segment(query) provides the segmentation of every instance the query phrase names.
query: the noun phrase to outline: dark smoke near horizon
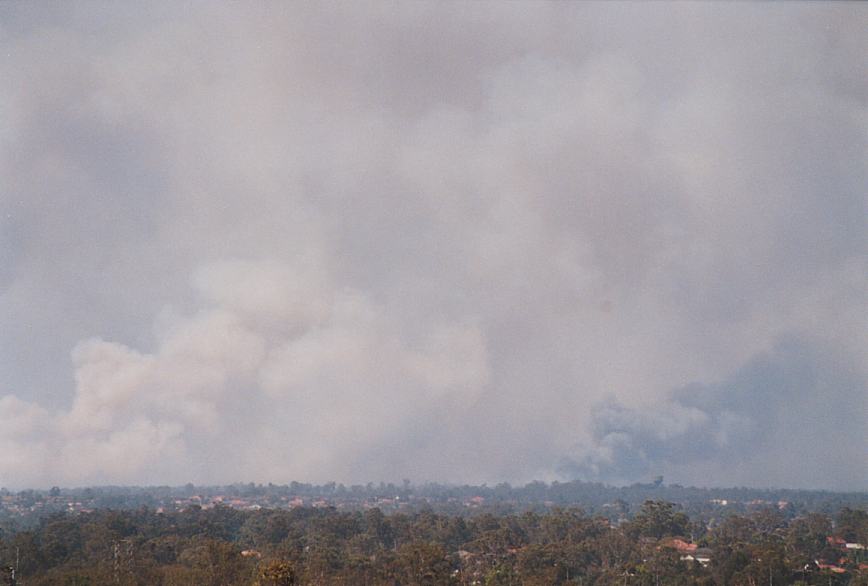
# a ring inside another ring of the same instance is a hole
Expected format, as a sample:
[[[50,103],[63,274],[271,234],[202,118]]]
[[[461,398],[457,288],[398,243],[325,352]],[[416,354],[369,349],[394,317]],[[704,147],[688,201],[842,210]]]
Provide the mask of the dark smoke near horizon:
[[[866,403],[852,400],[862,395],[864,387],[857,374],[849,370],[834,356],[797,339],[780,341],[770,352],[754,358],[724,382],[708,385],[694,384],[674,391],[669,399],[648,409],[629,408],[614,400],[595,405],[591,425],[594,449],[587,452],[582,461],[564,460],[560,470],[568,476],[625,482],[646,477],[659,469],[704,468],[712,478],[716,468],[739,471],[730,477],[733,483],[746,484],[753,478],[771,478],[802,466],[809,466],[818,477],[849,477],[848,485],[858,487],[864,483],[865,470],[860,464],[865,445],[853,439],[852,430],[864,429]]]
[[[862,4],[322,3],[312,5],[0,3],[0,486],[398,480],[488,483],[573,478],[626,484],[659,476],[681,484],[865,489],[868,483],[868,156],[868,6]]]

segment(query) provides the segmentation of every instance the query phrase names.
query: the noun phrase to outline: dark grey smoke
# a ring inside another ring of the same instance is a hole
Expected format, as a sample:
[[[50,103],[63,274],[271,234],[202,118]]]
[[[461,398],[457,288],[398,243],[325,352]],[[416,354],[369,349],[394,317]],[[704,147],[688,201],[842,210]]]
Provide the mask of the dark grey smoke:
[[[868,473],[862,464],[868,435],[868,390],[863,379],[834,353],[809,340],[794,337],[780,341],[772,350],[756,357],[720,384],[693,384],[674,391],[669,399],[647,408],[628,407],[613,399],[594,406],[591,426],[595,449],[581,460],[565,459],[560,470],[575,477],[618,482],[647,478],[658,473],[688,470],[695,467],[738,471],[732,482],[747,482],[752,478],[764,477],[769,483],[786,486],[808,475],[819,485],[829,476],[840,478],[848,485],[860,486]],[[694,482],[701,483],[702,475],[693,473]]]

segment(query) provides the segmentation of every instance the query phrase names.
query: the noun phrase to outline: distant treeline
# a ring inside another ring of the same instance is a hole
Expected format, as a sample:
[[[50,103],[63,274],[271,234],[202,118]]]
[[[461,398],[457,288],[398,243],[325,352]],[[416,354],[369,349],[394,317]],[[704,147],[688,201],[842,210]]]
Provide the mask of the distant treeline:
[[[868,492],[837,492],[810,490],[735,488],[701,488],[662,484],[662,478],[655,482],[616,487],[598,483],[576,481],[547,483],[535,481],[519,487],[504,483],[493,486],[430,484],[415,485],[406,480],[402,484],[386,483],[347,486],[333,482],[320,485],[294,482],[285,485],[252,483],[221,486],[185,486],[54,488],[49,491],[27,490],[15,493],[2,488],[0,495],[12,496],[26,506],[44,505],[40,510],[47,513],[56,512],[58,503],[65,511],[68,501],[82,502],[89,508],[136,509],[142,507],[156,508],[170,506],[176,499],[228,497],[254,499],[265,506],[280,507],[290,498],[321,499],[347,510],[365,510],[374,504],[387,513],[399,508],[403,512],[425,510],[462,515],[487,513],[506,514],[531,511],[544,512],[553,507],[580,507],[589,514],[605,516],[611,520],[631,518],[646,500],[662,500],[675,503],[688,515],[707,521],[735,513],[748,513],[758,507],[777,506],[790,516],[816,512],[831,514],[845,507],[858,508],[868,505]],[[26,527],[28,522],[19,515],[19,526]],[[471,510],[466,506],[471,499],[475,499]],[[0,527],[5,516],[0,509]]]
[[[554,508],[543,513],[452,515],[427,510],[386,515],[378,509],[352,511],[306,507],[249,511],[220,506],[206,509],[195,505],[178,512],[158,513],[151,509],[107,510],[43,517],[35,527],[1,536],[0,555],[6,582],[27,585],[98,585],[285,586],[290,584],[395,586],[450,585],[684,585],[837,584],[868,585],[868,561],[862,548],[868,541],[868,511],[846,507],[830,515],[815,512],[796,516],[776,505],[758,508],[747,514],[731,514],[710,522],[691,517],[675,503],[650,499],[638,506],[630,519],[616,522],[575,509]]]

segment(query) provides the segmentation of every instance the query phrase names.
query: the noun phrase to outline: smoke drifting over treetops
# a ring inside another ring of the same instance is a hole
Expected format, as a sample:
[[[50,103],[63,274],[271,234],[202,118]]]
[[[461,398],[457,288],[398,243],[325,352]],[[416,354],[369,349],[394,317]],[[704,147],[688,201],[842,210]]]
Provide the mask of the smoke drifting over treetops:
[[[864,488],[868,479],[868,218],[865,187],[868,183],[868,8],[862,5],[466,4],[169,5],[0,5],[0,205],[0,484],[9,485],[400,479],[486,482],[573,477],[631,483],[658,474],[681,483]]]

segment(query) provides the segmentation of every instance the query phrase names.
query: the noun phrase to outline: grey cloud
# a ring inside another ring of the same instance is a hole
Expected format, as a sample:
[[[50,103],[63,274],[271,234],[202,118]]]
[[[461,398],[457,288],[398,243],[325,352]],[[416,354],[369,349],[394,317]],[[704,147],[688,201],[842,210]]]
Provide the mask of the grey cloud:
[[[695,481],[747,483],[759,476],[778,486],[798,484],[802,478],[811,478],[815,483],[838,487],[857,486],[865,479],[864,440],[868,435],[865,413],[868,408],[868,389],[862,376],[848,368],[838,355],[814,341],[790,337],[779,342],[773,349],[754,358],[727,379],[714,385],[693,384],[674,391],[667,400],[648,408],[629,407],[612,400],[595,406],[592,425],[594,444],[580,460],[566,458],[561,464],[563,472],[572,476],[622,482],[670,471]]]
[[[866,70],[865,8],[859,4],[717,5],[687,4],[387,4],[245,5],[0,5],[0,119],[0,393],[9,417],[29,424],[0,442],[32,457],[0,464],[0,480],[22,483],[328,479],[496,481],[554,477],[563,454],[627,480],[663,460],[677,479],[707,480],[703,466],[720,466],[717,483],[859,486],[847,469],[818,478],[787,460],[748,477],[730,452],[711,442],[752,421],[744,405],[792,375],[784,357],[801,354],[821,372],[841,371],[839,402],[859,405],[868,379],[866,279]],[[768,416],[795,417],[816,446],[840,454],[823,420],[776,402]],[[656,436],[648,426],[704,438],[675,458],[673,438]],[[79,469],[50,466],[75,449],[96,455]],[[804,384],[805,405],[829,391],[830,385]],[[705,404],[672,392],[695,381]],[[661,401],[670,408],[643,419],[635,411]],[[603,447],[614,454],[611,464],[619,473],[604,470]],[[115,461],[125,445],[142,457]],[[865,432],[856,421],[845,420],[851,437]],[[789,336],[801,350],[775,346]]]

